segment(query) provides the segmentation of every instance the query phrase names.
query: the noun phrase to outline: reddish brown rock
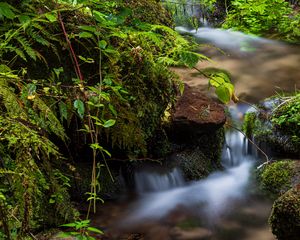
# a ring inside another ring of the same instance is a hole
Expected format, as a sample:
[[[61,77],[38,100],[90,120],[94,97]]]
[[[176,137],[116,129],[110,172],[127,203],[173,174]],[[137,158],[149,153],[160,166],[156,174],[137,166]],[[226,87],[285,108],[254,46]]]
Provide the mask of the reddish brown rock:
[[[193,138],[205,133],[212,132],[222,127],[226,121],[225,111],[223,105],[220,104],[204,95],[203,93],[195,88],[185,85],[185,89],[183,94],[178,101],[175,107],[175,109],[172,115],[172,130],[173,134],[178,140],[178,137],[185,141],[188,140],[185,138]]]
[[[223,106],[208,98],[201,92],[195,88],[185,85],[185,89],[183,94],[178,101],[176,106],[175,111],[171,119],[176,122],[177,121],[181,122],[185,121],[201,125],[206,124],[214,125],[219,126],[225,124],[226,118]]]

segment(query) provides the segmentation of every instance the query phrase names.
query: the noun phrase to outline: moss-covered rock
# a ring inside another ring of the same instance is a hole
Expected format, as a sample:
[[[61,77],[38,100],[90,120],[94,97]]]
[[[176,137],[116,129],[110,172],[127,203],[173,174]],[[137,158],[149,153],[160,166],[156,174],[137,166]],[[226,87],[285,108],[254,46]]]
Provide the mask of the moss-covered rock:
[[[292,187],[293,179],[296,174],[296,163],[295,161],[287,160],[280,160],[282,161],[277,161],[270,164],[265,165],[263,169],[259,172],[260,187],[265,191],[269,193],[273,196],[277,196],[282,194]]]
[[[299,240],[300,234],[300,185],[290,190],[280,197],[275,201],[273,206],[271,215],[269,219],[269,222],[271,226],[273,234],[276,235],[277,239],[282,240]]]
[[[138,19],[144,22],[155,24],[160,24],[171,27],[174,26],[171,15],[169,13],[161,4],[160,1],[154,0],[138,0],[140,1],[132,0],[125,0],[126,5],[132,10],[133,14],[133,18]]]
[[[246,114],[243,128],[248,137],[253,137],[258,144],[266,151],[270,154],[277,157],[286,156],[294,158],[300,158],[300,113],[299,115],[300,107],[300,94],[293,95],[295,96],[283,97],[277,96],[266,100],[262,103],[258,105],[258,110]]]

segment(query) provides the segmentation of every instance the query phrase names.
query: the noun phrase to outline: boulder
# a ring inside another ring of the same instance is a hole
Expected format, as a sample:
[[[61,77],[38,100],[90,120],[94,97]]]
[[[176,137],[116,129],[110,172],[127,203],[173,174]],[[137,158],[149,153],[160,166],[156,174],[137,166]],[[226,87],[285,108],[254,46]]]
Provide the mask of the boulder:
[[[191,180],[199,179],[205,177],[214,170],[220,168],[220,161],[221,153],[224,141],[224,131],[223,126],[226,121],[224,106],[209,98],[200,91],[195,88],[185,85],[185,89],[183,94],[179,99],[171,116],[171,125],[168,131],[168,136],[173,146],[173,153],[171,157],[172,160],[178,162],[183,171],[186,179]]]
[[[300,234],[300,185],[298,185],[292,189],[288,191],[280,197],[274,202],[271,215],[269,219],[269,222],[271,226],[273,234],[277,237],[278,240],[299,240]]]
[[[223,126],[226,121],[224,106],[211,99],[206,96],[200,91],[187,85],[185,85],[184,93],[179,99],[171,116],[172,122],[171,131],[172,135],[172,139],[181,143],[188,141],[188,143],[193,142],[204,134],[213,132],[219,129]]]

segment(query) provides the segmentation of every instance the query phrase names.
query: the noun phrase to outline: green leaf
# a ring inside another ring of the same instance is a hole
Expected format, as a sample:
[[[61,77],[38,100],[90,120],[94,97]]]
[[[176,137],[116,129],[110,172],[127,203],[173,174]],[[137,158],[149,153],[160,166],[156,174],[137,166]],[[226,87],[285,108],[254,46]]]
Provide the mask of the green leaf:
[[[69,223],[61,225],[59,226],[66,227],[76,227],[77,225],[77,223],[75,222],[73,223]]]
[[[0,2],[0,16],[3,16],[9,19],[11,19],[15,18],[16,15],[15,14],[12,10],[13,8],[12,6],[5,2]]]
[[[217,97],[218,95],[219,100],[226,104],[227,103],[230,101],[231,97],[230,90],[224,85],[220,85],[222,86],[217,87],[215,93],[216,91]]]
[[[99,48],[104,49],[106,48],[107,44],[108,43],[104,40],[100,40],[98,43]]]
[[[93,36],[93,34],[89,32],[80,32],[79,35],[80,38],[92,38]]]
[[[110,110],[115,117],[117,117],[117,112],[114,107],[113,105],[109,104],[108,106]]]
[[[107,21],[106,19],[107,17],[106,15],[98,11],[94,10],[93,13],[95,20],[100,23],[103,23]]]
[[[84,117],[85,110],[84,103],[79,99],[78,99],[74,101],[73,105],[74,107],[77,111],[77,112],[81,119]]]
[[[116,121],[117,120],[112,119],[108,119],[110,120],[105,121],[103,125],[103,127],[107,128],[112,126],[115,125]]]
[[[66,121],[68,116],[67,106],[64,102],[60,101],[62,102],[59,102],[59,109],[61,120],[62,122],[64,118]]]
[[[48,12],[50,13],[46,13],[45,16],[50,22],[54,22],[57,21],[57,13],[53,12]]]
[[[87,230],[93,232],[101,234],[103,234],[103,230],[102,232],[100,229],[92,227],[88,227]]]
[[[30,21],[32,19],[27,15],[19,15],[18,18],[20,23],[23,24],[24,24]]]

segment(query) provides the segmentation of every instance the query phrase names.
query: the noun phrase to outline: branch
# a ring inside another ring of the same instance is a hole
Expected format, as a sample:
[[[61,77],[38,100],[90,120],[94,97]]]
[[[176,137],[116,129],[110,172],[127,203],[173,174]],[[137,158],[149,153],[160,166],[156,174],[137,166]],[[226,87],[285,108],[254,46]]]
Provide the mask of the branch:
[[[226,123],[226,125],[236,130],[242,134],[245,136],[243,137],[246,137],[251,144],[264,155],[267,161],[264,163],[263,162],[263,166],[265,164],[268,164],[270,161],[268,155],[256,144],[248,137],[247,138],[246,134],[239,129],[230,124]],[[262,165],[261,165],[257,168],[259,169]]]
[[[66,31],[64,23],[61,17],[60,11],[58,11],[58,19],[61,25],[66,41],[68,44],[71,54],[73,60],[75,64],[75,66],[74,67],[78,78],[80,79],[81,83],[83,83],[83,76],[81,72],[80,67],[78,62],[77,57],[74,51],[70,40]]]

